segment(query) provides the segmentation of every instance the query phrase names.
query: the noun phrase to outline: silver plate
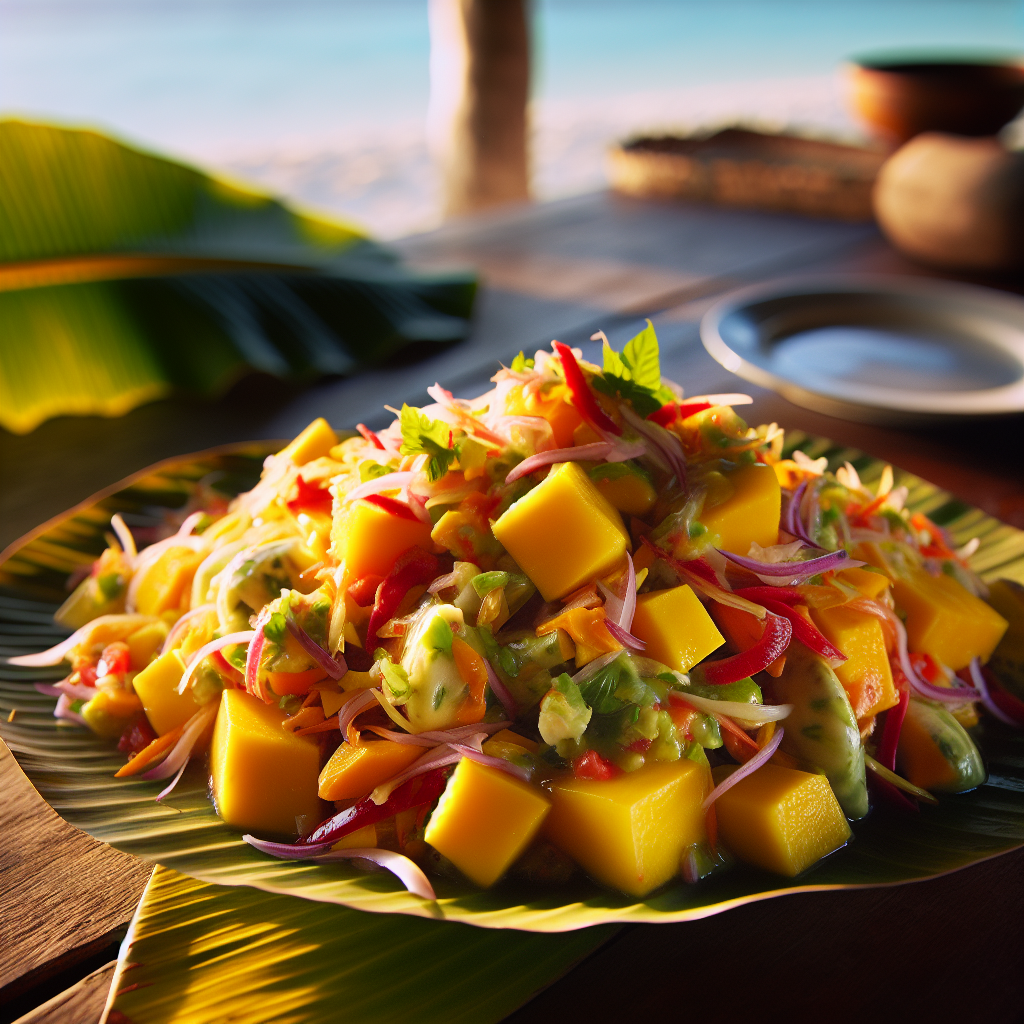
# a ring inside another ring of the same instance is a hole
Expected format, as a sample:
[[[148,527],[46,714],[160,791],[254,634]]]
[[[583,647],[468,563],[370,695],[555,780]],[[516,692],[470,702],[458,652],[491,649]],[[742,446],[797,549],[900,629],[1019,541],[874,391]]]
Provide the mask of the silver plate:
[[[705,314],[699,331],[706,350],[723,366],[747,380],[780,393],[795,404],[843,418],[890,424],[1010,414],[1024,412],[1024,299],[1004,293],[945,281],[850,276],[841,278],[817,278],[755,286],[729,295]]]

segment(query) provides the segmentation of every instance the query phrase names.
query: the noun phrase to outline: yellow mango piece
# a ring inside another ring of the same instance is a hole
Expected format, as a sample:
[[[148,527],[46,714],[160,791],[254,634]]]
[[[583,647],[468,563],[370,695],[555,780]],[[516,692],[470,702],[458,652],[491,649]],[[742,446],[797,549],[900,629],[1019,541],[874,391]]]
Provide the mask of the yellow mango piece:
[[[654,591],[638,596],[631,633],[647,644],[645,655],[681,672],[686,672],[726,642],[710,616],[689,586],[682,585],[668,590]]]
[[[354,745],[344,741],[337,749],[319,775],[318,791],[321,798],[328,800],[358,799],[368,794],[378,785],[405,770],[425,752],[422,747],[382,739]]]
[[[189,589],[196,570],[204,556],[188,547],[173,546],[165,550],[145,572],[136,592],[136,608],[141,614],[158,615],[170,609],[179,607],[184,593]]]
[[[290,459],[298,467],[316,459],[328,455],[331,449],[339,443],[337,436],[326,420],[321,417],[313,421],[291,442],[278,455]]]
[[[843,846],[851,836],[849,824],[825,776],[767,763],[721,795],[714,804],[719,835],[727,847],[740,859],[755,866],[789,877],[796,876],[826,855]],[[735,770],[736,766],[722,766],[712,771],[716,785]]]
[[[673,762],[650,762],[636,771],[603,781],[569,778],[556,780],[551,787],[552,810],[545,824],[544,834],[595,879],[626,894],[642,897],[677,875],[684,849],[705,839],[705,816],[700,804],[706,792],[706,768],[686,758]]]
[[[1008,626],[1007,620],[986,603],[970,593],[954,579],[944,574],[933,578],[924,568],[913,567],[894,581],[893,588],[897,610],[905,613],[909,646],[912,651],[930,654],[935,660],[956,671],[967,666],[975,656],[985,663],[1000,641]]]
[[[1014,580],[1000,579],[990,585],[988,603],[1008,621],[1008,628],[990,658],[989,665],[1011,688],[1016,695],[1022,696],[1024,684],[1024,588]]]
[[[753,542],[765,547],[778,543],[781,502],[781,491],[777,476],[771,467],[758,463],[737,466],[722,473],[730,487],[720,490],[714,487],[710,490],[699,519],[706,528],[720,537],[719,547],[732,553],[746,556]],[[717,496],[723,498],[716,503]]]
[[[82,706],[80,713],[92,731],[101,737],[112,738],[120,736],[133,716],[141,709],[141,702],[137,696],[122,689],[100,688],[92,699]]]
[[[600,492],[577,463],[561,463],[554,466],[544,480],[512,505],[493,525],[494,535],[538,588],[546,601],[556,600],[590,581],[605,575],[621,562],[631,543],[619,513]]]
[[[157,651],[161,647],[169,632],[168,625],[164,620],[147,624],[129,635],[125,641],[131,654],[131,667],[137,671],[142,669],[148,665]]]
[[[863,568],[856,567],[843,570],[836,574],[838,579],[854,587],[863,595],[872,599],[878,599],[890,587],[890,580],[880,572],[873,572]]]
[[[550,809],[551,803],[540,790],[500,770],[463,758],[459,763],[430,819],[424,837],[427,842],[456,865],[470,880],[485,888],[497,881],[534,838]]]
[[[182,725],[199,710],[199,705],[193,700],[191,688],[183,694],[178,694],[177,689],[186,667],[178,651],[172,650],[162,655],[146,667],[134,678],[133,685],[148,719],[157,734],[163,735]]]
[[[650,481],[621,463],[597,467],[589,474],[599,490],[617,510],[625,515],[642,517],[648,513],[658,497]]]
[[[880,620],[875,616],[843,606],[811,610],[811,617],[818,628],[848,659],[833,670],[846,691],[855,717],[861,719],[895,706],[898,702]]]
[[[226,823],[241,830],[297,835],[296,817],[307,816],[318,822],[322,816],[317,791],[319,748],[313,740],[296,735],[280,727],[286,713],[241,690],[227,689],[222,692],[210,750],[210,765],[213,796],[217,812]]]
[[[569,635],[575,646],[575,659],[577,666],[581,667],[600,656],[623,648],[622,644],[613,637],[606,627],[606,615],[603,608],[575,608],[561,614],[535,628],[537,636],[547,635],[560,629]]]
[[[420,546],[429,551],[433,549],[430,537],[431,527],[412,516],[408,518],[394,514],[368,501],[358,500],[348,504],[335,518],[332,530],[332,547],[338,560],[344,562],[348,579],[356,580],[368,575],[386,576],[392,568],[398,556],[413,546]]]

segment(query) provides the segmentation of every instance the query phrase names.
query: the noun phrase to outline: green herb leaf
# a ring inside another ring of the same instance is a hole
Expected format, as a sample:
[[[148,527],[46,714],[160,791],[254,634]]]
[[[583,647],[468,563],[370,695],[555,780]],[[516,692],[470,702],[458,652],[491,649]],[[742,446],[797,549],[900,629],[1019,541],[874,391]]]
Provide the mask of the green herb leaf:
[[[268,621],[263,628],[264,636],[269,640],[280,645],[283,642],[287,627],[285,615],[278,611],[272,613]]]
[[[534,369],[535,363],[535,359],[525,357],[523,351],[520,351],[512,361],[510,369],[516,372],[523,372]]]
[[[433,420],[421,413],[419,409],[404,404],[400,414],[400,424],[403,440],[400,452],[404,455],[426,454],[430,457],[426,468],[428,479],[432,482],[436,482],[446,474],[452,462],[459,456],[460,446],[454,442],[454,430],[448,424],[438,420]]]
[[[661,385],[659,346],[653,325],[648,319],[647,327],[627,343],[621,355],[615,352],[605,340],[603,351],[603,375],[592,379],[593,386],[602,392],[611,396],[617,395],[631,403],[638,414],[645,418],[674,398],[673,394]]]
[[[658,341],[652,322],[648,318],[646,327],[625,345],[621,359],[629,369],[631,379],[640,385],[655,391],[661,387],[660,358]]]

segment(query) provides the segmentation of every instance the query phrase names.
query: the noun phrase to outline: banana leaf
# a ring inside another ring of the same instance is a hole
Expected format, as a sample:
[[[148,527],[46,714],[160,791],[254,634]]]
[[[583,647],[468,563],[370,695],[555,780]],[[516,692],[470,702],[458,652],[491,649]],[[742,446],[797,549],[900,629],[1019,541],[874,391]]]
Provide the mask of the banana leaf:
[[[484,931],[457,924],[359,913],[344,907],[309,902],[237,887],[215,886],[158,866],[145,892],[122,947],[107,1006],[137,1024],[217,1024],[229,1019],[235,1024],[282,1022],[368,1024],[403,1020],[431,1024],[498,1022],[606,941],[616,930],[608,926],[562,936]]]
[[[410,272],[393,253],[351,226],[297,212],[270,196],[131,147],[98,133],[3,119],[0,130],[0,426],[18,434],[30,431],[47,418],[64,414],[117,416],[144,402],[177,393],[209,397],[221,393],[244,374],[255,371],[302,380],[328,374],[344,374],[384,361],[405,346],[450,344],[467,336],[476,280],[468,273],[436,275]]]
[[[36,694],[31,682],[61,677],[60,670],[26,670],[0,664],[0,733],[40,792],[69,822],[118,848],[214,884],[245,886],[363,910],[542,932],[571,930],[604,923],[694,920],[745,903],[793,892],[897,884],[933,877],[1024,845],[1024,735],[987,718],[975,732],[990,771],[988,781],[973,793],[943,797],[940,805],[908,817],[881,807],[854,827],[855,841],[799,877],[788,881],[740,866],[693,885],[676,882],[640,901],[604,890],[582,877],[558,890],[531,888],[510,880],[486,892],[451,879],[436,880],[437,903],[407,894],[391,876],[368,873],[351,864],[312,865],[277,861],[259,854],[216,816],[206,796],[207,778],[202,765],[191,766],[175,791],[161,806],[152,801],[163,784],[112,777],[122,760],[105,740],[52,717],[53,699]],[[12,655],[50,646],[62,636],[50,620],[70,573],[93,560],[104,545],[103,535],[113,511],[121,511],[136,528],[159,523],[166,510],[182,506],[194,481],[219,469],[221,487],[232,492],[251,485],[270,446],[251,445],[171,461],[132,478],[35,531],[0,558],[0,654]],[[982,542],[972,561],[987,580],[1003,576],[1024,581],[1024,533],[1004,525],[921,480],[898,471],[897,481],[910,487],[909,506],[942,522],[959,544],[977,535]],[[833,468],[850,460],[869,484],[880,475],[882,464],[858,452],[797,435],[789,439],[813,457],[826,453]]]

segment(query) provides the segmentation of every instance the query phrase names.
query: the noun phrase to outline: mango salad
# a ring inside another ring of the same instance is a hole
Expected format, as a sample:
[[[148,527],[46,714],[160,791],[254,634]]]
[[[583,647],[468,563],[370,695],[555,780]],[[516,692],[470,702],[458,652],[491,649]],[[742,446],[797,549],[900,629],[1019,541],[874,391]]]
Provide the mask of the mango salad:
[[[394,871],[414,893],[433,897],[429,875],[456,876],[486,888],[510,877],[550,886],[582,872],[600,884],[639,898],[678,878],[693,883],[738,861],[785,876],[798,875],[851,840],[851,825],[877,804],[894,813],[981,785],[986,771],[970,733],[981,712],[1018,726],[1024,721],[1022,589],[1008,580],[986,587],[967,565],[976,542],[956,551],[942,528],[903,507],[907,494],[888,468],[872,490],[849,463],[834,473],[797,450],[787,459],[778,426],[748,427],[734,409],[751,401],[744,395],[689,396],[660,376],[657,338],[650,324],[617,354],[604,338],[602,367],[560,343],[498,370],[488,393],[466,401],[435,385],[426,408],[403,406],[387,429],[341,438],[320,418],[266,462],[258,485],[229,502],[202,486],[164,538],[138,551],[132,531],[115,515],[108,548],[56,615],[74,634],[51,651],[12,660],[23,665],[70,665],[66,680],[40,687],[57,698],[55,713],[117,743],[127,759],[118,776],[169,780],[163,801],[186,769],[207,771],[216,814],[268,856],[317,861],[358,858]]]

